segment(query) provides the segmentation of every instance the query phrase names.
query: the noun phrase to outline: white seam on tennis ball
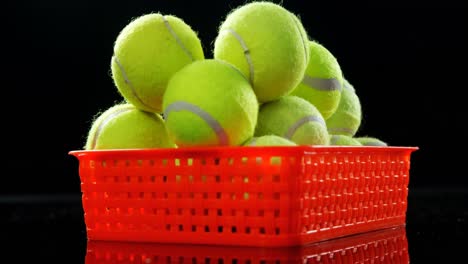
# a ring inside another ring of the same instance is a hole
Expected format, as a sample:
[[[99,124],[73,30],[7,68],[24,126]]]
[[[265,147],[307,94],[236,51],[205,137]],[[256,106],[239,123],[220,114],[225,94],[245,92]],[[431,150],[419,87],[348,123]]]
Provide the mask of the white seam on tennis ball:
[[[345,133],[349,134],[353,134],[354,132],[355,131],[349,128],[339,127],[335,128],[328,128],[329,133],[332,134]]]
[[[387,145],[380,142],[367,142],[364,144],[361,145],[368,146],[387,146]]]
[[[182,42],[173,29],[170,25],[168,21],[166,20],[165,16],[162,16],[163,21],[166,27],[172,36],[173,36],[177,43],[191,60],[192,62],[194,59],[192,55],[186,47]]]
[[[95,149],[97,142],[98,135],[99,135],[106,124],[111,120],[115,118],[119,115],[121,114],[129,111],[135,109],[133,106],[128,106],[116,110],[115,112],[110,113],[99,123],[93,138],[92,140],[91,149]]]
[[[346,82],[345,81],[343,85],[344,89],[348,89],[347,90],[352,92],[355,93],[355,89],[350,85]]]
[[[253,138],[248,145],[251,146],[255,146],[257,142],[257,138]]]
[[[284,137],[290,140],[291,140],[296,131],[303,125],[308,122],[317,122],[323,125],[324,126],[326,126],[325,122],[322,117],[316,116],[305,116],[289,127],[289,128]]]
[[[178,112],[179,111],[189,111],[203,119],[211,128],[215,133],[218,139],[219,145],[229,145],[229,140],[228,136],[226,132],[222,127],[220,123],[209,114],[202,109],[195,105],[182,101],[177,101],[168,105],[164,111],[164,115],[167,121],[168,117],[169,119],[169,114],[174,111]]]
[[[146,107],[155,111],[156,111],[154,108],[144,102],[138,95],[133,85],[130,81],[122,65],[117,57],[115,55],[112,57],[118,66],[121,72],[125,82],[130,88],[131,91],[133,95],[140,103]]]
[[[323,78],[314,78],[307,75],[304,75],[302,82],[302,84],[303,84],[313,89],[323,91],[328,91],[341,90],[341,85],[339,81],[335,78],[331,78],[327,79]]]
[[[332,135],[330,139],[330,145],[335,145],[339,139],[340,136],[338,135]]]
[[[254,82],[254,68],[252,60],[250,55],[250,51],[247,46],[245,42],[242,38],[237,32],[230,28],[224,30],[232,34],[237,40],[241,46],[243,50],[244,54],[244,56],[246,59],[247,63],[249,66],[249,79],[252,86],[253,86]]]
[[[308,55],[307,49],[308,47],[308,43],[306,43],[303,35],[299,25],[298,23],[298,19],[295,18],[293,14],[291,14],[293,20],[295,24],[300,36],[302,41],[306,59],[305,61],[308,63],[309,60]]]
[[[352,88],[345,82],[343,86],[345,89],[352,91]]]
[[[245,76],[239,69],[239,68],[236,67],[232,64],[225,61],[219,60],[219,62],[224,64],[228,66],[234,70],[239,74],[241,74],[239,75],[243,77],[242,78],[248,82],[250,81],[248,80],[247,80]]]

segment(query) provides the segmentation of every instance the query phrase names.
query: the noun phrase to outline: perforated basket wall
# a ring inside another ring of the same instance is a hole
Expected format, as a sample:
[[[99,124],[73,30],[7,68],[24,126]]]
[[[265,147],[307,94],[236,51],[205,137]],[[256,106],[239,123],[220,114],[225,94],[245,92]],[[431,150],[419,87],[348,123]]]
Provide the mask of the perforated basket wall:
[[[404,224],[406,215],[408,186],[411,154],[416,148],[404,147],[318,147],[298,146],[294,147],[230,147],[173,149],[74,151],[69,153],[79,158],[79,173],[81,181],[82,201],[88,238],[94,240],[146,241],[151,242],[251,246],[286,246],[299,245]]]
[[[262,248],[255,247],[219,246],[172,244],[96,241],[88,241],[85,264],[90,264],[157,263],[183,263],[196,264],[200,263],[227,264],[256,264],[329,263],[378,263],[409,264],[408,244],[404,227],[385,229],[323,242],[300,247]]]

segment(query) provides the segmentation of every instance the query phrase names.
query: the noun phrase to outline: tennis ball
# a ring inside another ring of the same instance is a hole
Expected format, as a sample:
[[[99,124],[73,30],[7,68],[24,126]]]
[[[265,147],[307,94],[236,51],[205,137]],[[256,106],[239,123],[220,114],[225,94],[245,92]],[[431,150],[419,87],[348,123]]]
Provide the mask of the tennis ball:
[[[274,135],[280,136],[292,141],[299,145],[327,145],[329,141],[329,136],[327,130],[325,121],[316,107],[300,97],[292,96],[285,96],[277,100],[262,104],[259,111],[255,136]]]
[[[361,146],[362,144],[360,142],[353,138],[349,136],[343,135],[331,135],[330,140],[330,145],[341,146]]]
[[[172,75],[186,65],[196,60],[204,59],[201,42],[196,33],[184,21],[177,17],[159,14],[147,14],[139,17],[130,22],[119,34],[115,42],[111,65],[112,77],[117,88],[126,101],[134,105],[141,110],[162,113],[162,97],[167,86],[168,81]]]
[[[175,147],[174,143],[170,139],[162,117],[158,114],[138,110],[135,106],[126,103],[113,106],[97,116],[90,129],[85,147],[86,150],[105,149],[118,149],[141,148],[171,148]]]
[[[266,136],[254,137],[244,144],[244,146],[298,146],[295,143],[285,138],[274,135],[264,135]],[[273,156],[268,159],[264,161],[264,158],[260,157],[256,157],[256,161],[258,165],[259,164],[265,162],[268,164],[273,165],[280,165],[282,161],[282,157],[280,156]],[[244,199],[248,199],[249,195],[249,193],[244,193]]]
[[[301,82],[293,91],[290,95],[296,95],[308,101],[318,108],[324,119],[328,119],[337,109],[340,101],[341,93],[343,82],[342,72],[339,64],[336,58],[327,48],[315,41],[309,41],[309,46],[310,54],[308,66]]]
[[[326,120],[327,127],[330,134],[354,136],[360,127],[362,115],[360,100],[351,84],[346,80],[344,82],[344,87],[342,91],[341,96],[340,102],[337,109],[333,115]]]
[[[253,136],[258,113],[258,103],[254,93],[247,79],[233,66],[225,62],[212,59],[207,59],[189,64],[176,73],[171,79],[163,98],[163,108],[167,126],[170,135],[179,147],[198,146],[217,146],[240,145]]]
[[[389,145],[385,142],[377,138],[373,137],[357,137],[354,139],[358,141],[364,146],[387,146]]]
[[[272,101],[290,93],[302,80],[308,61],[308,38],[305,30],[299,19],[293,14],[281,6],[270,2],[253,2],[241,6],[231,12],[220,26],[218,35],[214,43],[214,58],[226,61],[237,67],[246,77],[250,82],[260,103]]]
[[[293,146],[298,145],[293,142],[285,138],[274,135],[264,135],[266,136],[254,137],[245,143],[244,142],[244,146]]]

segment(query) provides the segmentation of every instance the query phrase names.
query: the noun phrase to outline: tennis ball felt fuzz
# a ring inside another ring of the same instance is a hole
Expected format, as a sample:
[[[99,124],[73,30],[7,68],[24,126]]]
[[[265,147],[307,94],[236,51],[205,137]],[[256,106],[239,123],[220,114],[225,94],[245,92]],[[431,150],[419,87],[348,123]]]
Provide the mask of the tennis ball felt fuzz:
[[[271,101],[288,94],[300,83],[304,74],[308,60],[308,39],[304,27],[296,16],[281,6],[270,2],[253,2],[241,6],[230,13],[220,26],[218,35],[214,43],[214,58],[226,61],[239,68],[250,82],[260,103]]]
[[[343,135],[331,135],[330,140],[330,145],[341,146],[361,146],[362,144],[360,142],[353,138],[349,136]]]
[[[337,109],[340,101],[341,92],[343,84],[342,72],[339,64],[336,58],[327,48],[315,41],[309,41],[309,48],[310,54],[308,66],[301,82],[291,94],[298,96],[308,101],[317,107],[317,108],[325,119],[329,118]]]
[[[225,62],[211,59],[194,62],[178,71],[171,79],[163,98],[163,104],[164,116],[170,135],[179,147],[200,146],[215,146],[240,145],[253,136],[258,114],[258,103],[251,86],[248,81],[237,68]]]
[[[111,63],[112,78],[121,95],[129,102],[141,110],[160,113],[162,109],[162,98],[170,77],[184,66],[196,60],[204,59],[201,42],[194,30],[182,20],[176,16],[158,14],[143,15],[133,20],[119,33],[114,45],[114,53]]]
[[[327,145],[329,141],[329,136],[327,130],[325,121],[316,107],[304,99],[294,96],[285,96],[277,100],[262,104],[260,108],[258,118],[255,136],[274,135],[280,136],[292,141],[299,145]]]
[[[341,135],[354,136],[360,127],[362,115],[361,105],[359,97],[357,95],[355,90],[349,82],[346,79],[344,82],[344,87],[342,91],[340,102],[337,109],[333,115],[326,120],[327,127],[330,134]]]
[[[373,137],[357,137],[354,139],[358,141],[364,146],[387,146],[389,145],[385,142],[377,138]]]
[[[293,142],[285,138],[274,135],[264,135],[266,136],[254,137],[245,143],[244,146],[293,146],[298,145]]]
[[[97,117],[90,129],[85,147],[86,150],[105,149],[118,149],[141,148],[171,148],[175,147],[174,143],[170,139],[162,117],[158,114],[141,111],[130,104],[118,104],[106,110]]]

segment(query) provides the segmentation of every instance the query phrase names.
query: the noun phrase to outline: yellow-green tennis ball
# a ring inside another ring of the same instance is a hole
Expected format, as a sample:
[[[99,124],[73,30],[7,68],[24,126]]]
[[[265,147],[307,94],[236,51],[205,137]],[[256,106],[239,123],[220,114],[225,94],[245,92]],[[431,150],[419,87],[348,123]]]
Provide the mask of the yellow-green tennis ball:
[[[111,66],[113,80],[120,93],[127,101],[141,110],[162,113],[162,98],[170,77],[184,66],[194,61],[204,59],[201,42],[194,30],[178,17],[167,15],[162,15],[158,13],[140,16],[129,23],[119,34],[115,42]]]
[[[291,13],[294,19],[301,36],[301,41],[303,41],[303,46],[305,50],[306,68],[305,70],[307,70],[307,66],[309,62],[310,58],[310,47],[308,44],[310,40],[309,39],[308,33],[304,26],[303,26],[302,22],[299,17],[292,13]]]
[[[377,138],[373,137],[355,137],[355,140],[359,141],[363,146],[387,146],[389,145],[385,142]]]
[[[341,146],[361,146],[362,144],[360,142],[353,138],[349,136],[343,135],[331,135],[330,138],[330,145]]]
[[[277,100],[262,104],[260,108],[258,118],[255,136],[274,135],[280,136],[292,141],[299,145],[327,145],[329,141],[329,136],[327,130],[325,121],[316,107],[300,97],[292,96],[285,96]]]
[[[264,136],[254,137],[245,143],[244,142],[244,146],[293,146],[298,145],[293,142],[285,138],[279,136],[273,135],[266,135]]]
[[[355,135],[359,128],[361,123],[362,113],[360,100],[351,84],[345,80],[344,83],[344,87],[342,91],[340,102],[337,109],[333,115],[326,120],[327,127],[330,134],[353,136]]]
[[[264,136],[254,137],[244,144],[244,146],[298,146],[295,143],[285,138],[274,135],[266,135]],[[273,165],[277,165],[281,164],[282,157],[278,156],[272,156],[269,160],[265,161]],[[260,163],[264,160],[260,157],[256,157],[257,162]],[[247,197],[248,199],[248,193],[244,193],[244,198]]]
[[[86,150],[105,149],[154,148],[171,148],[175,147],[174,143],[169,137],[163,118],[158,114],[141,111],[130,104],[118,104],[108,109],[99,115],[94,121],[89,132],[85,148]]]
[[[339,64],[336,58],[327,48],[315,41],[309,41],[309,46],[310,54],[308,66],[301,82],[293,91],[290,95],[295,95],[307,100],[315,106],[321,113],[324,119],[328,119],[336,110],[339,104],[343,82],[342,72]]]
[[[172,77],[163,98],[163,105],[164,115],[169,133],[179,147],[200,146],[217,146],[240,145],[253,136],[258,114],[258,103],[251,86],[245,77],[233,66],[225,62],[212,59],[197,61],[183,68]]]
[[[308,38],[300,21],[296,16],[281,6],[270,2],[253,2],[241,6],[230,13],[220,27],[218,35],[214,43],[214,58],[226,61],[239,68],[250,82],[260,103],[276,100],[280,97],[289,94],[302,80],[308,61]]]

